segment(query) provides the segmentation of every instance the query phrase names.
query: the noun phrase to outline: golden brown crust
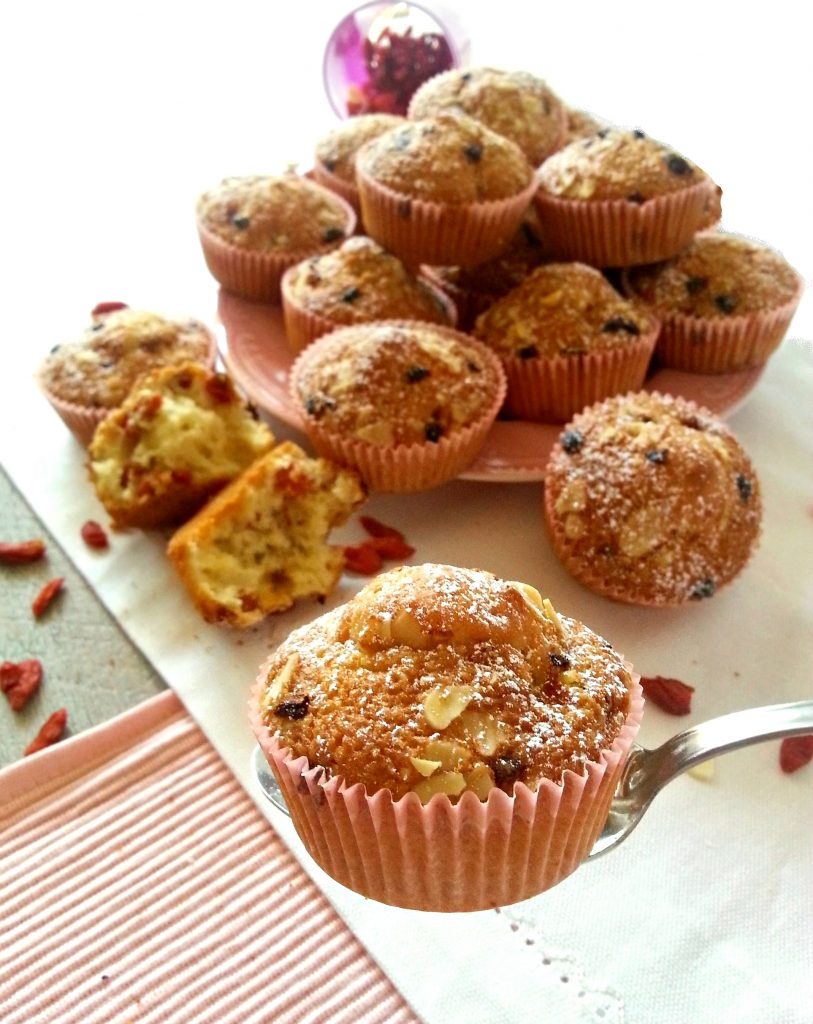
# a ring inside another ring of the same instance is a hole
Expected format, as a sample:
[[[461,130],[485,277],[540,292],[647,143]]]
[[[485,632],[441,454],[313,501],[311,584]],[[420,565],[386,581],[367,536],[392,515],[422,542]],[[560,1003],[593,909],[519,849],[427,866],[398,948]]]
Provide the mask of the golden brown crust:
[[[125,308],[96,317],[80,339],[56,346],[41,364],[38,375],[43,388],[61,400],[92,408],[113,409],[121,403],[137,379],[150,370],[188,360],[211,364],[214,356],[214,342],[211,333],[203,323],[193,319],[170,319],[151,312]]]
[[[526,72],[518,71],[505,71],[487,67],[477,67],[450,70],[431,78],[418,89],[410,101],[408,116],[415,121],[448,111],[464,113],[480,121],[493,131],[509,139],[518,145],[532,166],[536,167],[564,142],[566,127],[566,115],[562,103],[544,81]]]
[[[365,143],[391,129],[396,128],[405,122],[405,118],[396,115],[379,113],[356,115],[345,120],[317,141],[315,152],[316,163],[330,174],[350,184],[355,184],[355,160],[357,152]]]
[[[456,205],[509,198],[520,194],[532,180],[532,169],[519,148],[511,141],[493,132],[480,122],[466,116],[445,113],[419,121],[413,121],[379,136],[364,146],[357,156],[357,168],[372,181],[407,197],[443,204]]]
[[[434,792],[447,792],[453,799],[468,787],[483,799],[495,785],[510,793],[518,780],[534,788],[543,777],[559,781],[566,769],[579,773],[618,735],[629,709],[631,678],[622,658],[604,641],[581,624],[557,614],[532,587],[504,582],[488,573],[439,565],[400,568],[379,577],[346,605],[295,631],[276,651],[268,667],[267,686],[259,698],[263,721],[293,753],[373,792],[385,787],[397,798],[414,789],[424,801]]]
[[[323,459],[310,458],[295,444],[285,441],[261,457],[174,534],[167,547],[168,556],[196,607],[205,620],[245,628],[255,624],[268,615],[288,609],[299,599],[324,597],[332,590],[344,566],[342,549],[325,544],[330,529],[341,524],[367,497],[355,473]]]
[[[681,399],[643,392],[610,398],[576,416],[560,435],[560,443],[554,448],[545,475],[545,516],[549,534],[567,569],[586,586],[612,598],[634,604],[673,605],[709,597],[741,572],[757,543],[761,518],[760,486],[750,460],[728,428],[713,415]]]

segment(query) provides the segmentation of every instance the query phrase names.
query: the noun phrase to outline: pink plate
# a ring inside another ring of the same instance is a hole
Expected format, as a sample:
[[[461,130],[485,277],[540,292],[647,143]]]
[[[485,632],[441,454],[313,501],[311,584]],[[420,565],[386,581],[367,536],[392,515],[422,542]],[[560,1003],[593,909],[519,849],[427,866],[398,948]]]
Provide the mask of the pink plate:
[[[303,432],[303,422],[288,393],[288,374],[293,358],[286,344],[281,307],[248,301],[221,290],[219,294],[218,313],[223,329],[219,333],[220,351],[228,371],[255,404],[266,413]],[[477,459],[460,478],[468,480],[499,482],[529,482],[542,480],[550,451],[562,429],[562,425],[500,420],[495,423]],[[666,369],[655,369],[645,383],[646,390],[682,396],[720,415],[731,412],[752,390],[763,370],[759,368],[730,374],[708,375],[692,374]]]

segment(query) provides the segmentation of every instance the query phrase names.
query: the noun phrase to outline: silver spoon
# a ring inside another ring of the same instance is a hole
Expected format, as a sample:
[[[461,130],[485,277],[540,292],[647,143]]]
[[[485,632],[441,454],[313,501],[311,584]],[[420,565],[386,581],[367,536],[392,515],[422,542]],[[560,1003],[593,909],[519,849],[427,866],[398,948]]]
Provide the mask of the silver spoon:
[[[692,767],[717,756],[748,745],[773,739],[813,733],[813,699],[742,710],[712,719],[677,734],[660,746],[652,750],[633,745],[617,787],[606,823],[587,859],[595,858],[618,846],[634,829],[658,792],[672,780]],[[260,748],[256,746],[253,756],[254,771],[264,794],[271,803],[285,814],[290,815],[280,790]]]

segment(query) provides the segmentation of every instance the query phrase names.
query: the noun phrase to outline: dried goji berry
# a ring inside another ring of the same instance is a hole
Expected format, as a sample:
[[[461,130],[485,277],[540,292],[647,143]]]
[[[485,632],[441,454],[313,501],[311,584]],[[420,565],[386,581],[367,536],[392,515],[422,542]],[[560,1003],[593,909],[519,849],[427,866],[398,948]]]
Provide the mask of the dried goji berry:
[[[64,708],[53,712],[43,724],[35,737],[24,750],[25,757],[57,742],[62,738],[67,722],[67,713]]]
[[[676,679],[656,676],[654,677],[642,677],[640,681],[645,698],[655,704],[667,713],[678,716],[690,714],[693,687]]]
[[[40,538],[21,542],[0,542],[0,562],[8,564],[21,564],[34,562],[40,560],[45,554],[45,544]]]
[[[374,575],[382,568],[382,559],[378,552],[367,543],[367,541],[360,544],[344,547],[345,567],[352,572],[363,575]]]
[[[13,711],[19,711],[38,688],[42,677],[42,665],[38,659],[27,659],[17,663],[6,661],[0,664],[0,689],[6,696]]]
[[[375,538],[392,537],[400,540],[404,540],[404,535],[396,529],[385,524],[370,516],[362,515],[360,518],[360,522],[365,531]]]
[[[793,773],[813,760],[813,735],[803,735],[784,739],[781,743],[779,757],[781,770],[786,773]]]
[[[110,545],[105,531],[97,521],[89,520],[82,525],[81,534],[83,540],[87,546],[93,549],[100,550],[105,549]]]
[[[225,404],[233,401],[234,393],[230,379],[224,373],[213,373],[207,379],[204,385],[205,390],[214,402]]]
[[[108,301],[99,303],[91,310],[91,317],[102,316],[115,311],[128,308],[128,304],[118,301]]]
[[[414,553],[415,549],[409,545],[401,538],[394,536],[374,536],[364,543],[371,547],[380,555],[383,560],[402,560],[408,558]]]
[[[34,617],[38,618],[45,612],[61,589],[65,580],[61,577],[52,579],[45,583],[32,602],[32,612]]]

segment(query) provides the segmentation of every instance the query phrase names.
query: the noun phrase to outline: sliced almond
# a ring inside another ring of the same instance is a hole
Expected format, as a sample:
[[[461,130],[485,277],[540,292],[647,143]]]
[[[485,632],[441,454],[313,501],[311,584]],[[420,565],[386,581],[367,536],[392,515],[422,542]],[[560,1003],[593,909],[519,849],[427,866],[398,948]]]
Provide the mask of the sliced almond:
[[[510,581],[509,585],[519,592],[531,608],[538,613],[543,613],[543,601],[541,595],[537,589],[527,583],[516,581]]]
[[[390,632],[393,642],[417,649],[422,649],[426,646],[427,638],[423,632],[416,618],[408,612],[402,610],[393,619],[390,626]]]
[[[564,487],[555,502],[555,510],[560,516],[568,513],[584,511],[587,504],[587,494],[585,481],[578,478],[568,482]]]
[[[565,629],[549,598],[543,598],[543,609],[546,617],[555,627],[561,637],[565,637]]]
[[[435,687],[426,694],[423,700],[423,709],[426,720],[433,729],[440,730],[447,728],[450,723],[461,714],[472,698],[474,693],[472,687],[464,685],[447,684]]]
[[[410,761],[418,773],[425,777],[429,777],[441,767],[441,761],[414,757],[410,757]]]
[[[433,739],[428,742],[423,751],[424,758],[429,759],[433,764],[435,760],[444,771],[461,771],[468,767],[471,760],[471,754],[466,746],[449,739]]]
[[[266,691],[263,704],[267,708],[276,707],[292,680],[300,662],[300,655],[295,652],[289,656],[284,665]]]
[[[392,428],[390,424],[384,421],[378,421],[374,423],[365,425],[356,430],[355,436],[361,440],[372,444],[381,445],[391,444],[393,437]]]
[[[466,788],[475,793],[482,802],[486,800],[489,792],[495,787],[495,783],[492,771],[485,765],[479,765],[465,775]]]
[[[464,734],[473,744],[478,753],[484,757],[489,757],[494,755],[504,738],[503,731],[497,718],[491,712],[466,709],[461,714],[460,721]]]
[[[687,774],[698,780],[706,782],[711,780],[715,775],[716,770],[714,760],[710,759],[693,766],[687,770]]]
[[[422,804],[426,804],[435,795],[439,793],[452,797],[457,796],[466,788],[466,782],[464,776],[458,772],[437,772],[430,777],[422,780],[413,786],[413,790],[418,796]]]

